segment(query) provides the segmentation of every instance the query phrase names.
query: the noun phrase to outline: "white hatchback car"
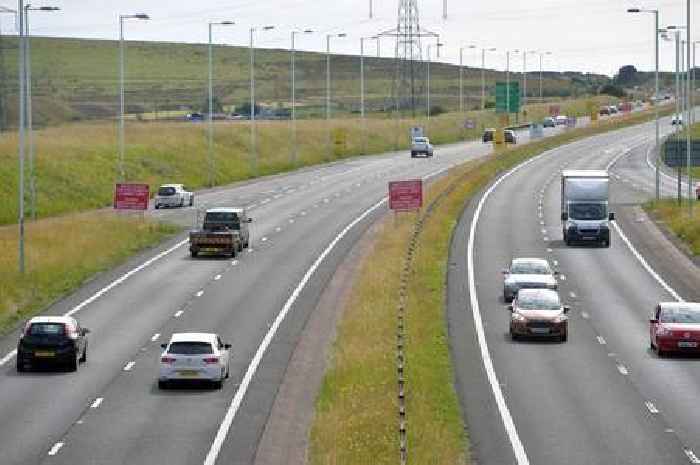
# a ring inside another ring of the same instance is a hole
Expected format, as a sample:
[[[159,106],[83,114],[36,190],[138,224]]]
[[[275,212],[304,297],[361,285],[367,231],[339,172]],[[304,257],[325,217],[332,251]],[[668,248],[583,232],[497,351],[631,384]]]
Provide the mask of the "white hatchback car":
[[[154,203],[156,209],[163,207],[176,207],[193,206],[194,202],[194,194],[186,189],[182,184],[166,184],[159,187]]]
[[[159,369],[158,388],[167,388],[169,383],[173,381],[205,381],[213,383],[217,390],[221,388],[225,379],[229,376],[230,360],[230,344],[224,344],[218,335],[210,333],[174,333],[171,338],[169,343],[160,345],[164,350],[161,356]]]

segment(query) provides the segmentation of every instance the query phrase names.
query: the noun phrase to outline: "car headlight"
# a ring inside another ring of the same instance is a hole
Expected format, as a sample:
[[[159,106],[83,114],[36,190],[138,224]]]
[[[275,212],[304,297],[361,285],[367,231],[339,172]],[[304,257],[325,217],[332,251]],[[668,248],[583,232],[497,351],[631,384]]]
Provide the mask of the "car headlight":
[[[524,322],[528,320],[521,314],[517,313],[513,313],[512,316],[512,320],[515,322]]]

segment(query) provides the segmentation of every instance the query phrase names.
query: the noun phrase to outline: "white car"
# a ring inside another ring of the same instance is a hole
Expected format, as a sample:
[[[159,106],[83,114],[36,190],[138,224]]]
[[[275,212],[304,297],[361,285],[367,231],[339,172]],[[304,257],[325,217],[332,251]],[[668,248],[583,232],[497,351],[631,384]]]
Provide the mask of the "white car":
[[[193,206],[194,202],[194,194],[186,189],[182,184],[166,184],[159,187],[154,203],[156,209],[163,207],[176,207]]]
[[[555,276],[559,274],[551,268],[547,260],[538,258],[514,258],[509,268],[503,271],[504,277],[504,287],[503,291],[504,301],[509,302],[514,299],[520,289],[543,289],[558,290],[558,284]]]
[[[170,343],[160,345],[165,350],[161,353],[158,380],[158,387],[162,389],[167,388],[169,383],[175,381],[204,381],[213,383],[217,390],[221,388],[225,379],[229,377],[230,361],[230,344],[224,344],[218,334],[208,333],[176,333],[171,336]]]
[[[562,125],[567,125],[568,121],[568,117],[564,115],[559,115],[555,117],[555,123],[557,126]]]
[[[683,116],[678,114],[676,114],[672,117],[671,124],[672,125],[683,125]]]

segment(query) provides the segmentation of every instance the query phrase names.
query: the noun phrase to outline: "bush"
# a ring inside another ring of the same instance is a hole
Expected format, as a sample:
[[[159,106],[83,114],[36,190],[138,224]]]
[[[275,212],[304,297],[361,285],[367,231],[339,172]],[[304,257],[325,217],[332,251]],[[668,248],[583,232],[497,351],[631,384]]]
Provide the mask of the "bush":
[[[446,111],[442,106],[438,105],[434,105],[430,107],[430,115],[433,116],[437,116],[441,114],[446,113]]]

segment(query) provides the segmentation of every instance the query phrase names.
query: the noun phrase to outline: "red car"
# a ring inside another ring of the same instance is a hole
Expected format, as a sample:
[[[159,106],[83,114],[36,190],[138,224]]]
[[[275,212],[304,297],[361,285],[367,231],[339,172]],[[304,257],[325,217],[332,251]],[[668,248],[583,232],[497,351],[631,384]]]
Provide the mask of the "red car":
[[[673,352],[694,353],[700,354],[700,303],[668,302],[657,305],[654,318],[650,320],[650,347],[660,356]]]

